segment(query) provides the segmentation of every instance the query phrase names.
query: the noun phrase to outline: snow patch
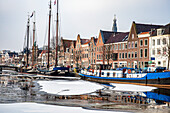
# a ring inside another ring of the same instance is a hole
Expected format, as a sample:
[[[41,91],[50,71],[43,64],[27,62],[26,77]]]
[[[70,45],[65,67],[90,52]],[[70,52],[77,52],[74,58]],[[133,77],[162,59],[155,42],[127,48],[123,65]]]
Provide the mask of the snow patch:
[[[81,80],[75,81],[58,80],[55,81],[38,81],[38,82],[42,87],[41,91],[43,91],[51,94],[64,95],[78,95],[91,93],[96,91],[97,90],[102,89],[105,87],[99,84],[86,81]]]

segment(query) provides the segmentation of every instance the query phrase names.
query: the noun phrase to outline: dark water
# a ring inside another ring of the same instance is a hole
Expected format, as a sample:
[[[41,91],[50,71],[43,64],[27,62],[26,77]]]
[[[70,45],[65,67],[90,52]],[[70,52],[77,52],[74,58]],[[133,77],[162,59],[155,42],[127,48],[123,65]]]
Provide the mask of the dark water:
[[[107,84],[104,89],[96,90],[98,91],[89,94],[79,95],[61,95],[49,94],[45,92],[40,91],[41,87],[37,82],[37,81],[42,80],[41,78],[37,78],[19,75],[19,77],[16,73],[16,75],[1,75],[0,78],[0,103],[2,104],[17,103],[29,102],[38,103],[49,105],[60,105],[64,106],[81,107],[88,109],[104,109],[117,110],[130,111],[134,111],[142,109],[146,109],[151,105],[164,105],[167,103],[165,102],[170,102],[170,90],[166,89],[154,89],[153,91],[143,92],[122,91],[118,91],[112,90],[114,87]],[[52,79],[48,79],[48,81],[52,81]],[[56,82],[58,81],[55,78]]]

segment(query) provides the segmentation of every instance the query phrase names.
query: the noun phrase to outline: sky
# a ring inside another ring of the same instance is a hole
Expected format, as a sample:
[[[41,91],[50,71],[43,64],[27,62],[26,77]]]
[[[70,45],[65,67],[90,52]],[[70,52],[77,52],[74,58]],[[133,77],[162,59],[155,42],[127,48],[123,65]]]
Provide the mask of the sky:
[[[135,21],[136,23],[153,24],[164,25],[170,23],[170,12],[169,14],[170,9],[169,4],[170,6],[170,0],[59,0],[59,26],[60,30],[59,31],[60,35],[65,39],[76,40],[79,33],[81,38],[86,38],[90,39],[92,37],[98,37],[100,29],[101,30],[111,31],[112,28],[114,15],[116,14],[118,31],[121,32],[129,32],[132,22]],[[47,43],[47,26],[49,10],[49,0],[0,0],[0,50],[8,49],[14,51],[19,51],[23,50],[24,42],[24,38],[26,34],[26,29],[28,17],[35,10],[36,30],[36,38],[38,46],[41,47]],[[56,11],[56,5],[54,5],[54,0],[52,0],[52,32],[51,36],[53,36],[55,31]],[[32,30],[33,22],[33,16],[30,21],[30,33],[32,38]]]

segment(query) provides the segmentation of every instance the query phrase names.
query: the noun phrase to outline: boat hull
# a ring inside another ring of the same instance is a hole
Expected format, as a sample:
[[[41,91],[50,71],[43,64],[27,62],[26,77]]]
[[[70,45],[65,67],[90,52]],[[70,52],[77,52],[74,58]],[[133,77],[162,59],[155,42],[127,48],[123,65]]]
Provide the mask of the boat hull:
[[[82,77],[82,79],[85,79],[98,82],[108,82],[106,83],[115,81],[118,82],[123,82],[136,83],[151,84],[165,84],[169,85],[170,83],[170,73],[166,73],[166,76],[162,77],[160,73],[160,77],[158,73],[157,75],[155,74],[154,76],[154,73],[152,77],[151,74],[148,74],[147,77],[139,78],[124,78],[104,77],[92,76],[78,73],[80,74],[78,75]]]

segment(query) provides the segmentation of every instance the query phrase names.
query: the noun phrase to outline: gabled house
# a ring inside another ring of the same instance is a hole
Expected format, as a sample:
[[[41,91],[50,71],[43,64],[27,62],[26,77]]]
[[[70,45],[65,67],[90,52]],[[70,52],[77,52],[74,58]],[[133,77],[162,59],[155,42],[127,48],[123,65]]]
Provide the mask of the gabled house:
[[[84,51],[84,45],[86,49],[88,49],[88,45],[87,47],[89,41],[91,40],[87,39],[83,39],[79,37],[81,36],[78,34],[76,43],[75,52],[75,57],[74,55],[75,59],[75,63],[74,61],[75,67],[82,67],[83,66],[82,62],[83,64],[82,59],[82,54],[83,56],[82,51],[83,49]]]
[[[146,37],[144,36],[143,38],[142,32],[143,34],[147,34],[148,31],[149,33],[152,29],[156,29],[162,27],[161,25],[144,24],[137,23],[133,22],[132,24],[128,38],[127,47],[128,45],[128,61],[127,59],[128,65],[126,66],[130,67],[135,68],[139,67],[138,68],[146,67],[148,66],[149,56],[149,36],[146,35]]]
[[[100,30],[98,39],[96,45],[97,50],[96,48],[96,53],[97,59],[96,60],[96,64],[105,64],[105,48],[104,44],[106,44],[107,40],[112,36],[114,36],[120,32],[106,31],[104,31]]]

